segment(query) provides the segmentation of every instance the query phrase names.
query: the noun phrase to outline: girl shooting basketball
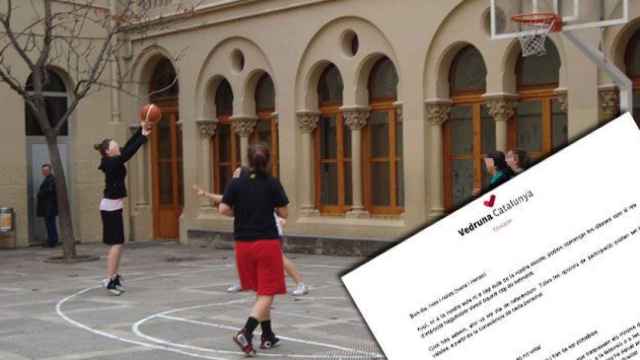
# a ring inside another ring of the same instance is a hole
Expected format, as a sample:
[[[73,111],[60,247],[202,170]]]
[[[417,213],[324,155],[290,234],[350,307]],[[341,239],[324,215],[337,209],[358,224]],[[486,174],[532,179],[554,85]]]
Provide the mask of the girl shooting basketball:
[[[101,161],[98,169],[105,173],[105,184],[104,195],[99,205],[103,227],[103,243],[109,246],[107,257],[107,277],[104,282],[105,288],[114,295],[120,295],[125,291],[118,271],[123,249],[124,239],[123,208],[124,200],[127,196],[127,190],[125,184],[125,180],[127,173],[125,163],[134,156],[138,149],[147,142],[147,138],[151,131],[151,123],[142,120],[140,127],[121,149],[115,140],[107,138],[93,147],[101,153]],[[150,110],[144,118],[148,120]]]

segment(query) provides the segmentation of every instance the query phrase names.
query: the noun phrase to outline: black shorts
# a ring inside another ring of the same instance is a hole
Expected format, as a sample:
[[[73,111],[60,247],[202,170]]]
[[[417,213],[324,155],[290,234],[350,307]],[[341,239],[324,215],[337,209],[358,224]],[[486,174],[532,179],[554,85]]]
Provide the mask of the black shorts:
[[[122,209],[112,211],[101,211],[101,215],[103,226],[103,243],[110,245],[116,245],[124,243],[124,234],[123,211]]]

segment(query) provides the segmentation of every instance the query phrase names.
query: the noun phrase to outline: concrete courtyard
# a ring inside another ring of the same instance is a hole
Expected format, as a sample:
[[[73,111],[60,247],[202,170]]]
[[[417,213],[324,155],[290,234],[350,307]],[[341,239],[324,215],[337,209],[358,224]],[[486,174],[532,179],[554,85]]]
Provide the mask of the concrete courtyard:
[[[56,360],[193,359],[231,360],[244,358],[232,342],[231,336],[246,320],[253,295],[249,293],[228,294],[224,291],[236,278],[232,251],[215,249],[205,245],[182,246],[172,242],[135,242],[127,247],[121,269],[128,292],[119,297],[109,295],[100,285],[105,266],[104,253],[106,248],[100,245],[83,245],[78,247],[78,254],[101,255],[100,261],[69,265],[46,263],[45,258],[61,253],[60,249],[31,248],[18,250],[0,251],[0,360]],[[282,339],[282,346],[268,351],[259,351],[258,357],[266,359],[368,359],[381,358],[378,348],[338,278],[339,273],[362,259],[291,254],[311,289],[307,296],[296,298],[289,295],[278,298],[273,309],[274,330]]]

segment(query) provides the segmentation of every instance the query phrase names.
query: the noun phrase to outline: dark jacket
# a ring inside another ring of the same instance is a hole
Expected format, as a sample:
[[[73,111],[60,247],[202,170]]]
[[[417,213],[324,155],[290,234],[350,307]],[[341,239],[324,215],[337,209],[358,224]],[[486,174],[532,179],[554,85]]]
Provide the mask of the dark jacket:
[[[139,148],[147,142],[147,137],[143,135],[142,136],[141,127],[129,140],[121,150],[121,155],[113,157],[103,157],[98,169],[105,173],[105,181],[104,198],[111,199],[119,199],[127,196],[127,192],[125,184],[125,179],[128,171],[124,165],[136,152]]]
[[[56,185],[55,177],[50,174],[43,181],[40,186],[39,190],[37,194],[37,216],[40,217],[58,216],[58,211]]]

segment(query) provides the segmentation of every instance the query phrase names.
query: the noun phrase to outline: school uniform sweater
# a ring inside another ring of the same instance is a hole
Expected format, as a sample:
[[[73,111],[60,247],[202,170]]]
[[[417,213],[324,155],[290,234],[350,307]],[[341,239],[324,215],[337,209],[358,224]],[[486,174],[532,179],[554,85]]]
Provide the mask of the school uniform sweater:
[[[127,142],[123,148],[121,148],[121,155],[112,157],[103,157],[99,167],[97,168],[105,173],[105,180],[104,199],[120,199],[127,196],[127,190],[125,184],[125,179],[127,174],[127,170],[125,164],[136,152],[139,148],[147,142],[147,137],[142,134],[142,129],[140,128]]]

